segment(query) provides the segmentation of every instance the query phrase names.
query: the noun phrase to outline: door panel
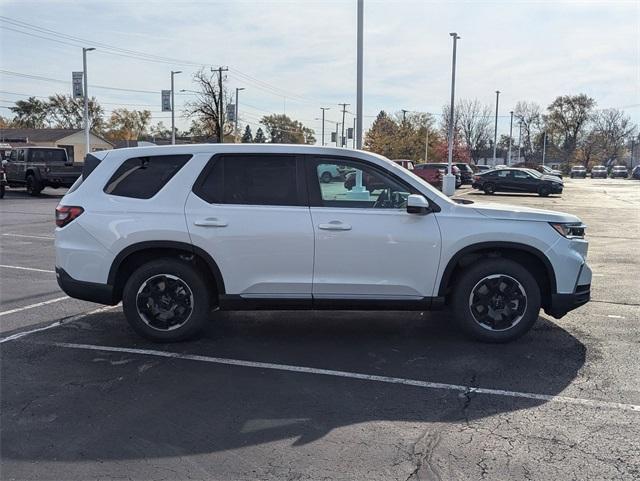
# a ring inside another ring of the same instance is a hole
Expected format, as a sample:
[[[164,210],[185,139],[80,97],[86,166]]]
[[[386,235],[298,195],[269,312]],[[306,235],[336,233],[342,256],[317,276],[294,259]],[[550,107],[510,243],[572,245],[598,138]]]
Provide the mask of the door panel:
[[[390,177],[381,169],[359,161],[324,158],[309,159],[308,177],[310,194],[312,201],[311,216],[315,233],[315,253],[313,283],[313,299],[386,299],[409,300],[432,296],[439,263],[441,242],[440,233],[435,214],[420,215],[406,213],[406,195],[416,192],[395,178]],[[332,164],[347,175],[343,182],[320,183],[318,164]]]

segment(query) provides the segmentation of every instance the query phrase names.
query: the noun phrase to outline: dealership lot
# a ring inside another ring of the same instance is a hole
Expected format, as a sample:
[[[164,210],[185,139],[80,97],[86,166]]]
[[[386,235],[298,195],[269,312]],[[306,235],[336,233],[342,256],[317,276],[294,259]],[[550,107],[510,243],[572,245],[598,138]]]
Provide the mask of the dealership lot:
[[[563,196],[505,195],[488,196],[464,187],[457,196],[476,202],[501,202],[566,211],[580,216],[589,227],[589,262],[594,272],[592,302],[558,321],[543,315],[530,333],[510,345],[481,345],[461,337],[445,313],[374,313],[312,312],[216,313],[203,339],[171,345],[151,344],[135,336],[125,323],[120,307],[109,308],[66,298],[54,282],[53,210],[62,193],[49,189],[37,200],[13,190],[0,203],[1,226],[0,245],[0,337],[2,341],[1,450],[3,479],[321,479],[636,479],[640,478],[640,395],[638,274],[640,270],[640,183],[628,180],[566,180]]]

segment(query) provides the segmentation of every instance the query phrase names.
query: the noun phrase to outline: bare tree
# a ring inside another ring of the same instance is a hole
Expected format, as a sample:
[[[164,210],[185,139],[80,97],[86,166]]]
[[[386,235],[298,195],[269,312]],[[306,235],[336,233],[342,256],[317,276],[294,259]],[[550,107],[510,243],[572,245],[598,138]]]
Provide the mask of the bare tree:
[[[55,126],[60,128],[77,129],[82,128],[84,124],[84,108],[83,99],[60,94],[56,94],[49,97],[48,107],[49,117]],[[90,129],[93,131],[101,132],[104,125],[103,115],[104,113],[103,109],[94,97],[89,99],[88,105]]]
[[[544,117],[547,132],[553,142],[551,146],[553,150],[558,152],[563,160],[568,161],[573,157],[577,146],[585,132],[587,124],[591,117],[592,111],[595,105],[595,100],[584,94],[570,96],[558,96],[547,108],[547,113]]]
[[[476,99],[464,99],[459,101],[455,111],[457,118],[457,122],[464,142],[474,163],[477,164],[480,157],[489,144],[492,134],[492,118],[491,107],[482,104]]]
[[[526,162],[533,160],[534,154],[534,144],[533,140],[541,130],[542,120],[542,110],[541,106],[533,102],[518,101],[514,109],[514,117],[522,127],[522,151]]]
[[[202,134],[220,139],[221,138],[220,125],[220,110],[224,118],[226,108],[222,100],[222,110],[220,106],[221,103],[218,78],[215,72],[210,73],[203,69],[194,74],[193,79],[197,85],[198,89],[195,99],[185,104],[185,115],[188,117],[195,116],[202,130]],[[222,122],[225,130],[225,135],[232,132],[234,126],[229,122]],[[227,91],[223,86],[223,98],[228,97]]]
[[[623,156],[626,144],[633,134],[635,127],[632,123],[630,118],[626,116],[623,111],[616,109],[607,109],[597,112],[593,117],[594,131],[601,140],[601,145],[604,155],[604,160],[609,163],[613,163]]]

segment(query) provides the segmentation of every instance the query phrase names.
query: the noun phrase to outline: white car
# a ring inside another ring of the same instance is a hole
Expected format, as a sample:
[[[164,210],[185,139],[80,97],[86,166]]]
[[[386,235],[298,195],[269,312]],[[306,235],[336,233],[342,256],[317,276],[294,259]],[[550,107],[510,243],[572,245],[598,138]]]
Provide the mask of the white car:
[[[189,338],[202,330],[212,309],[327,309],[426,310],[450,307],[463,331],[487,342],[509,341],[527,332],[537,319],[540,309],[557,318],[590,300],[591,271],[585,261],[588,246],[581,221],[574,215],[519,207],[455,203],[409,171],[383,157],[371,153],[336,148],[290,145],[212,144],[121,149],[92,153],[85,158],[84,173],[56,207],[56,269],[59,285],[71,297],[112,305],[122,301],[125,316],[136,332],[155,341],[174,341]],[[349,189],[341,182],[323,183],[319,175],[329,164],[339,171],[355,171],[355,185]]]

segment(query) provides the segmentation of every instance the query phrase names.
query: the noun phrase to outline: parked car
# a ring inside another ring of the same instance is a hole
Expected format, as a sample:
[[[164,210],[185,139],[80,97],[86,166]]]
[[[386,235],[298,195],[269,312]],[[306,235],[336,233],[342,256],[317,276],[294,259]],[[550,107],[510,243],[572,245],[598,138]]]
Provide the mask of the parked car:
[[[638,165],[634,167],[631,174],[631,178],[633,179],[640,180],[640,165]]]
[[[497,192],[511,192],[536,193],[541,196],[545,197],[551,194],[561,194],[563,190],[563,181],[554,176],[544,175],[532,169],[508,168],[506,169],[495,169],[475,176],[472,187],[483,191],[487,194],[493,194]]]
[[[462,185],[462,178],[461,174],[460,169],[454,162],[452,165],[452,173],[455,175],[456,179],[455,187],[458,188]],[[446,176],[448,169],[448,163],[442,162],[444,163],[430,163],[424,165],[432,165],[444,170]]]
[[[406,169],[412,171],[414,170],[414,165],[415,165],[413,160],[403,159],[394,159],[393,162],[399,165],[400,165]]]
[[[38,196],[44,187],[70,187],[82,173],[82,167],[74,165],[68,159],[66,150],[61,148],[35,147],[19,147],[11,151],[6,167],[7,182],[10,187],[26,187],[28,193],[33,196]]]
[[[344,173],[339,171],[334,165],[322,164],[318,167],[319,169],[319,177],[322,182],[327,183],[331,182],[337,179],[341,179],[344,177]]]
[[[5,166],[8,161],[4,159],[0,161],[0,199],[4,198],[7,182],[5,170]]]
[[[591,178],[607,178],[608,174],[607,169],[604,165],[596,165],[598,166],[594,166],[591,170]]]
[[[477,171],[480,172],[484,172],[492,169],[492,167],[487,165],[476,165]]]
[[[557,177],[561,179],[563,178],[563,175],[561,171],[554,169],[553,169],[546,165],[541,165],[537,170],[541,173],[545,175],[549,175]]]
[[[469,184],[469,185],[473,183],[473,179],[474,171],[472,167],[467,163],[456,163],[455,166],[459,167],[461,179],[461,184]]]
[[[587,174],[587,171],[585,167],[580,165],[575,165],[571,167],[570,174],[570,178],[586,178]]]
[[[456,203],[422,180],[382,156],[354,150],[294,145],[206,144],[135,148],[98,152],[86,156],[83,173],[56,208],[56,275],[61,288],[71,297],[111,305],[122,301],[125,317],[136,332],[157,342],[177,341],[192,337],[203,329],[212,309],[406,309],[427,310],[449,306],[463,331],[488,342],[510,341],[526,333],[536,321],[540,309],[557,318],[590,300],[591,271],[586,263],[588,243],[584,238],[585,227],[575,215],[518,207]],[[375,192],[352,192],[337,183],[322,183],[318,166],[330,164],[382,180]]]
[[[442,168],[435,164],[422,163],[424,164],[416,164],[414,168],[413,173],[421,178],[433,186],[439,189],[442,189],[442,179],[445,174],[446,170]]]
[[[611,170],[611,175],[610,173],[611,178],[625,178],[625,180],[628,176],[628,171],[626,166],[624,165],[615,165]]]

